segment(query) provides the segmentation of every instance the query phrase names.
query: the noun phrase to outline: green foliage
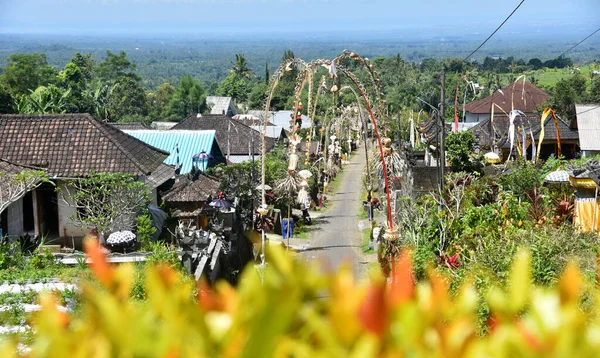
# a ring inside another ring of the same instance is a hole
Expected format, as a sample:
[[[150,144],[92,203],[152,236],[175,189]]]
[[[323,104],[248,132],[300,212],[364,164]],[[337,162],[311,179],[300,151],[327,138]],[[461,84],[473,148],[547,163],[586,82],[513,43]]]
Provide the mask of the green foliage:
[[[248,84],[242,77],[238,77],[235,73],[232,73],[223,80],[219,85],[216,91],[216,95],[223,96],[232,97],[237,103],[241,103],[246,101],[248,94]]]
[[[230,72],[234,75],[239,78],[245,79],[249,79],[256,74],[249,66],[247,61],[243,54],[236,54],[236,61],[231,63],[232,65]]]
[[[448,160],[449,160],[453,171],[461,172],[461,171],[473,173],[474,172],[481,172],[483,165],[483,158],[475,153],[477,144],[477,140],[472,131],[464,131],[462,132],[449,134],[446,139],[446,148]]]
[[[578,74],[559,81],[555,86],[552,92],[552,97],[543,105],[549,107],[550,107],[558,113],[563,119],[568,121],[576,117],[575,108],[575,103],[579,103],[587,100],[587,82],[585,78]]]
[[[531,192],[533,188],[541,186],[543,178],[542,174],[535,166],[535,165],[521,158],[517,159],[519,160],[509,163],[507,172],[499,175],[498,180],[501,186],[505,191],[509,191],[514,195],[522,199],[526,198],[526,194]]]
[[[112,120],[118,120],[123,119],[128,116],[144,116],[148,114],[148,101],[145,90],[140,83],[133,78],[128,76],[123,76],[118,79],[109,94],[108,101],[106,107]]]
[[[156,228],[152,224],[152,222],[149,215],[145,214],[146,215],[141,215],[136,218],[136,234],[137,238],[141,244],[143,249],[149,246],[151,241],[151,236],[156,232]]]
[[[8,66],[3,69],[2,78],[3,84],[13,98],[18,98],[24,95],[28,95],[30,91],[34,90],[40,86],[45,86],[54,83],[56,78],[56,70],[48,64],[45,54],[33,53],[35,54],[13,54],[8,57]]]
[[[97,354],[98,345],[81,343],[101,341],[105,350],[113,355],[198,357],[342,356],[360,357],[383,356],[447,357],[566,356],[593,356],[600,346],[592,337],[598,326],[598,293],[573,262],[567,265],[557,286],[546,288],[532,284],[536,258],[525,250],[519,251],[511,262],[506,285],[496,284],[485,279],[464,283],[451,289],[444,271],[429,270],[425,278],[415,284],[410,254],[403,254],[388,284],[378,275],[357,285],[348,267],[329,275],[278,248],[271,246],[267,252],[268,267],[264,270],[246,269],[239,287],[234,288],[223,282],[212,288],[201,282],[199,288],[171,267],[150,265],[143,269],[145,300],[141,302],[130,298],[136,272],[130,264],[111,268],[98,253],[89,253],[98,259],[93,268],[97,282],[85,284],[81,297],[81,312],[75,315],[56,310],[56,298],[47,294],[40,298],[42,309],[32,320],[33,333],[30,355],[35,357],[64,356],[82,357]],[[8,358],[16,356],[16,342],[11,340],[0,346],[0,354]],[[484,324],[486,335],[477,337],[482,317],[491,319]],[[583,311],[581,301],[585,296],[588,308]],[[487,292],[478,297],[477,293],[484,286]]]
[[[108,50],[106,52],[106,59],[98,64],[94,69],[100,81],[109,84],[116,84],[124,77],[128,77],[137,82],[140,78],[133,72],[137,66],[126,58],[126,54],[124,50],[117,55]]]

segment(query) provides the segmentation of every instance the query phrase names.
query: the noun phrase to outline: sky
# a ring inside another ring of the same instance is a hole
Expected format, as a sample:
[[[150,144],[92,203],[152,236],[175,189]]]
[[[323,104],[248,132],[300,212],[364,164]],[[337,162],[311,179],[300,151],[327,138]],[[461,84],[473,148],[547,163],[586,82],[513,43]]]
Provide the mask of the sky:
[[[91,35],[121,34],[126,35],[195,33],[200,34],[222,33],[227,34],[258,34],[275,36],[290,32],[299,33],[331,33],[368,31],[384,33],[391,31],[408,34],[431,31],[443,34],[488,34],[519,4],[520,0],[309,0],[0,0],[0,33],[17,33]],[[502,30],[508,33],[530,26],[547,26],[556,31],[589,33],[600,26],[600,0],[526,0]]]

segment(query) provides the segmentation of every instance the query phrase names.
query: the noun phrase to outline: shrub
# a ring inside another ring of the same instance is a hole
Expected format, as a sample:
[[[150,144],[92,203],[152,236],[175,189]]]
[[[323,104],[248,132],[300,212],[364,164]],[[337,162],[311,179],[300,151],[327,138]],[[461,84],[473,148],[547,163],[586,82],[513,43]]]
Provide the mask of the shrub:
[[[148,248],[151,240],[151,236],[156,232],[156,229],[153,225],[149,215],[141,215],[136,218],[136,234],[137,238],[141,244],[142,248],[144,249]]]
[[[301,260],[294,260],[279,247],[270,247],[268,253],[269,267],[264,271],[251,268],[245,271],[239,287],[235,289],[222,281],[212,289],[203,284],[194,300],[194,285],[169,266],[147,266],[146,271],[147,302],[133,302],[128,298],[133,276],[132,265],[108,266],[95,242],[90,241],[88,248],[99,285],[85,284],[82,289],[81,314],[73,315],[56,309],[56,300],[50,293],[41,297],[42,310],[32,320],[34,335],[28,355],[34,357],[59,356],[153,356],[210,357],[333,356],[372,357],[410,356],[424,357],[595,356],[600,346],[595,334],[600,328],[600,317],[596,313],[598,291],[587,283],[575,264],[568,264],[556,287],[545,290],[532,284],[531,257],[525,250],[516,255],[509,274],[509,284],[504,288],[493,284],[482,299],[485,305],[479,310],[476,289],[470,284],[462,284],[451,296],[447,279],[430,269],[427,280],[414,285],[410,255],[402,254],[388,283],[379,276],[364,284],[357,286],[348,267],[328,276]],[[478,314],[489,317],[486,325],[488,333],[482,337],[476,336]],[[0,349],[3,358],[16,356],[16,342],[8,341]],[[590,309],[580,310],[583,294]]]

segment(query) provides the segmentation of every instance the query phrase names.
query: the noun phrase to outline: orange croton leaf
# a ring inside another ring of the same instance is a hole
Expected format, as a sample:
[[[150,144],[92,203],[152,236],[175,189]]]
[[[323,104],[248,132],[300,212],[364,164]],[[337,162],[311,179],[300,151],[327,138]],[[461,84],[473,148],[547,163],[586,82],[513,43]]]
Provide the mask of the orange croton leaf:
[[[160,265],[158,268],[158,273],[161,280],[165,285],[168,288],[173,286],[178,280],[178,276],[174,269],[173,269],[167,265]]]
[[[105,255],[102,251],[98,241],[94,239],[90,239],[85,241],[84,246],[85,251],[88,256],[91,260],[90,266],[95,275],[101,283],[107,287],[111,285],[113,281],[114,277],[114,269],[111,264],[108,263]]]
[[[489,329],[489,331],[493,333],[496,329],[498,325],[498,317],[494,314],[492,314],[487,320],[486,324]]]
[[[391,276],[391,285],[389,293],[389,303],[393,306],[406,302],[413,298],[415,284],[413,279],[412,264],[412,256],[409,250],[404,250],[393,266]]]
[[[381,338],[383,337],[387,326],[388,310],[385,301],[385,282],[375,282],[368,286],[366,296],[359,308],[358,313],[358,317],[363,327],[368,331],[374,333]]]
[[[559,286],[561,301],[564,302],[574,302],[580,297],[582,289],[583,284],[581,278],[581,276],[576,264],[572,262],[569,262],[560,280]]]
[[[529,347],[535,350],[540,350],[541,348],[540,342],[538,340],[525,326],[520,320],[516,320],[515,324],[517,328],[522,335]]]
[[[198,289],[197,298],[198,302],[203,309],[207,311],[222,311],[224,307],[218,295],[212,288],[208,283],[205,278],[201,278],[198,284]]]

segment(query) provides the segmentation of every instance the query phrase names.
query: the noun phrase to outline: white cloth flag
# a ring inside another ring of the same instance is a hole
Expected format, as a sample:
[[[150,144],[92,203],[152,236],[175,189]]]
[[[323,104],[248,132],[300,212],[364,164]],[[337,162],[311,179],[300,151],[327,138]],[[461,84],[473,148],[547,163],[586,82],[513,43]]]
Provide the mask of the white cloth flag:
[[[514,121],[517,116],[521,114],[523,114],[524,113],[518,110],[513,110],[509,112],[509,118],[510,122],[508,132],[510,147],[509,158],[511,157],[514,144],[515,134],[515,128]]]

